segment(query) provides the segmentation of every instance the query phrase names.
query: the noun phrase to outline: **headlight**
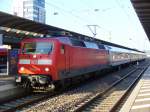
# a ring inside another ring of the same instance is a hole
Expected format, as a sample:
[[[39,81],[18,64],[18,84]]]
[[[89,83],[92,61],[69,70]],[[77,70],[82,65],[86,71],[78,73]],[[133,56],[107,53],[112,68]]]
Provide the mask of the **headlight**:
[[[45,71],[48,72],[49,70],[49,68],[45,68]]]
[[[33,58],[36,58],[38,56],[34,55],[33,54]]]
[[[24,67],[22,67],[21,66],[20,71],[24,71]]]

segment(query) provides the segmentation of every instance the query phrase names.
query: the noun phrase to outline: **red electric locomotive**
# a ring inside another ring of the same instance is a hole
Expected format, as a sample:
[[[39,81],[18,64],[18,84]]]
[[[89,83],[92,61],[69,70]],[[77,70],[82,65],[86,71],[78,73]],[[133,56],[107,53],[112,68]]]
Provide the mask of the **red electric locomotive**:
[[[72,78],[80,75],[98,70],[103,69],[108,67],[108,50],[105,49],[104,45],[97,45],[96,43],[92,42],[77,40],[70,37],[56,37],[52,38],[38,38],[26,39],[21,42],[21,49],[19,54],[18,69],[19,76],[16,80],[16,82],[26,87],[30,86],[34,88],[39,87],[47,88],[52,87],[54,87],[55,83],[59,82],[63,82],[66,79]]]

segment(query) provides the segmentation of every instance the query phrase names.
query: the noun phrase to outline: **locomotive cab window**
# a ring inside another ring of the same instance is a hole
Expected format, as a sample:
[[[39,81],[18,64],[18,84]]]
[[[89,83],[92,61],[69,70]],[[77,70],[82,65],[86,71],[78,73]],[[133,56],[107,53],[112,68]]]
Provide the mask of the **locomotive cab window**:
[[[24,43],[23,49],[22,53],[31,54],[48,54],[52,52],[53,47],[53,43],[49,42],[36,42],[32,43]]]

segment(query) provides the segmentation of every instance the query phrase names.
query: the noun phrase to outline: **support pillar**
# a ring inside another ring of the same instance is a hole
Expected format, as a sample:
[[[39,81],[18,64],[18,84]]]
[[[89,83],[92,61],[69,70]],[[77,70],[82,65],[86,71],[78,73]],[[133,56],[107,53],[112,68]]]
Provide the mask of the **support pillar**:
[[[137,61],[136,63],[138,67],[139,63],[139,62]]]
[[[3,44],[3,34],[0,34],[0,46],[4,45]]]
[[[118,70],[120,71],[121,70],[121,66],[122,65],[118,66]]]

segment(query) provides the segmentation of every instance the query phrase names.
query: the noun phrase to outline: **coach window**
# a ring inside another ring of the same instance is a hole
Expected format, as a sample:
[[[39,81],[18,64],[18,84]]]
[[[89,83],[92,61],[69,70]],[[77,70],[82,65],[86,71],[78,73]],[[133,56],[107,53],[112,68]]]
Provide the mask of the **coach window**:
[[[61,45],[61,54],[65,54],[65,46],[63,45]]]

